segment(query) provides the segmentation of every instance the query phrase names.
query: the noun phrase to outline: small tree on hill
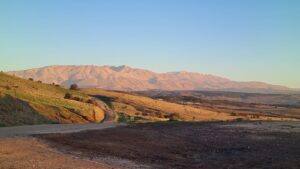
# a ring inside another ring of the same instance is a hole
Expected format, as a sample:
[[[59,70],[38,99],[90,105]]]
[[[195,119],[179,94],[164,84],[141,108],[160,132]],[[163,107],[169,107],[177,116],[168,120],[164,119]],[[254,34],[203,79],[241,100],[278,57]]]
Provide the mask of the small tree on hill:
[[[71,84],[70,89],[73,90],[78,90],[78,85],[76,84]]]
[[[72,99],[73,98],[72,94],[68,93],[66,93],[64,98],[67,99]]]

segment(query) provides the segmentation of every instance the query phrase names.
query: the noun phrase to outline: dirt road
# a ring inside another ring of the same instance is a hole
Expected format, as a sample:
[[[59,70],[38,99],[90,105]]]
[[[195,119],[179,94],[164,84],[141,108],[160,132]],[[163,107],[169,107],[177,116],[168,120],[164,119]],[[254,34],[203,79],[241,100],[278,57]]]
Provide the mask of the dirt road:
[[[59,152],[54,149],[49,147],[46,143],[40,141],[35,138],[29,136],[35,134],[63,133],[70,133],[88,130],[99,130],[103,129],[112,128],[118,126],[125,125],[112,122],[103,122],[105,123],[83,124],[60,124],[40,125],[24,126],[10,127],[6,127],[0,128],[0,169],[4,169],[9,168],[13,169],[26,168],[59,169],[63,168],[66,169],[87,169],[85,168],[94,169],[116,169],[120,168],[111,164],[109,165],[103,163],[91,161],[86,159],[81,159],[77,157]]]
[[[19,136],[27,136],[36,134],[40,134],[61,133],[68,133],[77,132],[81,131],[88,130],[102,129],[111,128],[124,125],[124,124],[117,123],[110,121],[107,122],[99,123],[75,124],[56,124],[36,125],[21,126],[11,127],[4,127],[0,128],[0,138],[12,137]]]

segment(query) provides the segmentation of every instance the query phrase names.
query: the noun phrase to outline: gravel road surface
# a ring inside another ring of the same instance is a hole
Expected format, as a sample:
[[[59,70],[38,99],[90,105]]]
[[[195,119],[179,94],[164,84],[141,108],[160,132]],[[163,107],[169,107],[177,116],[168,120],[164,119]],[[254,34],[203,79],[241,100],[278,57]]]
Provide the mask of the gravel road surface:
[[[124,124],[117,123],[110,121],[107,122],[99,123],[75,124],[55,124],[35,125],[22,126],[10,127],[4,127],[0,128],[0,138],[10,137],[23,136],[27,136],[35,134],[39,134],[60,133],[70,133],[82,131],[87,130],[103,129],[117,127],[117,126],[126,125]]]

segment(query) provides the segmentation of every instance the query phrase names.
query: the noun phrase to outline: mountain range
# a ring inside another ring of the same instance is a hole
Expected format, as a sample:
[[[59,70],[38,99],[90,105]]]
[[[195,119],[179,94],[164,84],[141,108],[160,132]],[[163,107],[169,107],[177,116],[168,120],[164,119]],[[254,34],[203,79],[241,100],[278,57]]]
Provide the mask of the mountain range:
[[[126,65],[118,66],[105,66],[83,65],[64,65],[60,66],[49,66],[25,70],[6,72],[22,78],[32,78],[35,80],[40,80],[46,83],[56,83],[68,87],[75,82],[80,88],[101,88],[110,90],[133,91],[154,90],[152,89],[163,90],[202,90],[243,92],[260,93],[291,93],[295,91],[285,86],[273,85],[261,82],[242,82],[230,80],[222,77],[206,74],[182,71],[178,72],[158,73],[143,69],[132,68]]]

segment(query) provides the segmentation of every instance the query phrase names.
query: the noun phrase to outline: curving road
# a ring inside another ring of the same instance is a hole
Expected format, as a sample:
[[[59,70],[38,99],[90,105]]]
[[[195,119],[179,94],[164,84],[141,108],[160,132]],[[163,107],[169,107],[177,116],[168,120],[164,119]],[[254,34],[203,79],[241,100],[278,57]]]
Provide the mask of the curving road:
[[[25,136],[29,136],[35,134],[39,134],[60,133],[69,133],[82,131],[87,130],[97,130],[102,129],[111,128],[119,126],[123,126],[127,124],[117,123],[116,123],[112,121],[108,121],[106,122],[100,123],[96,123],[76,124],[53,124],[33,125],[22,126],[8,127],[1,127],[0,130],[0,138],[8,137]]]
[[[115,113],[111,110],[106,107],[108,106],[102,103],[104,102],[100,102],[97,98],[92,98],[95,102],[97,106],[105,111],[105,117],[103,122],[101,123],[87,123],[81,124],[77,123],[69,124],[52,124],[30,125],[23,126],[5,127],[0,127],[0,138],[8,137],[27,136],[38,134],[63,133],[67,133],[78,132],[86,130],[97,130],[102,129],[111,128],[119,126],[123,126],[127,124],[123,124],[114,122],[115,117]]]

